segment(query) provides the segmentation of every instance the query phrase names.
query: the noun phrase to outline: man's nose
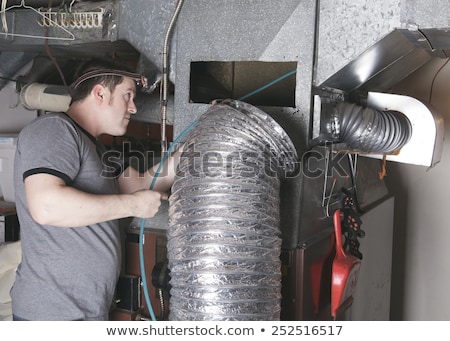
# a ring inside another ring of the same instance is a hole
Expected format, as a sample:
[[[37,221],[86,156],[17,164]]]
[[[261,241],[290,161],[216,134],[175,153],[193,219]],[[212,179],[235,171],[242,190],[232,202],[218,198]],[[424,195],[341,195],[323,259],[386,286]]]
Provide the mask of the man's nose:
[[[132,114],[136,114],[137,113],[137,109],[135,104],[134,101],[130,101],[128,107],[128,112]]]

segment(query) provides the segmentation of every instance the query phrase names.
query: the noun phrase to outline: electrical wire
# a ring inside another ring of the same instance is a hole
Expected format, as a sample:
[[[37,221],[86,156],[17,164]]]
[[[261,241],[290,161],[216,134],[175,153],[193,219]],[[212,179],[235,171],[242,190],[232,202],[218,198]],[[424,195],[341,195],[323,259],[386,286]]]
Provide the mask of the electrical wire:
[[[450,59],[450,57],[448,57],[441,67],[438,69],[433,78],[430,87],[430,89],[428,102],[431,103],[432,99],[432,97],[434,86],[435,81],[437,77],[444,67],[446,66]]]
[[[148,291],[145,267],[144,253],[143,252],[144,236],[145,220],[143,217],[141,220],[139,238],[139,248],[140,266],[142,285],[144,291],[144,295],[151,319],[155,322],[157,320],[154,313],[150,299]],[[154,187],[157,179],[165,162],[173,149],[188,132],[193,129],[199,120],[198,118],[190,124],[174,141],[170,146],[167,151],[164,155],[156,171],[149,188],[151,191]]]
[[[59,64],[56,59],[53,55],[50,48],[48,40],[48,34],[49,30],[47,26],[45,29],[45,35],[46,37],[44,46],[45,48],[46,53],[51,60],[58,72],[65,88],[70,96],[73,96],[73,92],[72,88],[68,85],[63,72]],[[49,2],[48,7],[51,8],[53,4],[52,5],[52,0],[49,0]]]
[[[243,100],[248,98],[272,86],[277,83],[294,74],[297,72],[296,70],[292,70],[287,73],[279,77],[263,86],[237,99],[239,100]]]

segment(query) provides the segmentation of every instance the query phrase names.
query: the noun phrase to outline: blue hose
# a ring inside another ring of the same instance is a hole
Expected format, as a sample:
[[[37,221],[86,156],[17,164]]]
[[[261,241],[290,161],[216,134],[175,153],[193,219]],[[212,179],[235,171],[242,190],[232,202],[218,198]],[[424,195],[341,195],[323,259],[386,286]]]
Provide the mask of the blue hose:
[[[237,99],[240,100],[242,100],[241,101],[250,97],[274,85],[284,79],[296,73],[296,70],[292,70],[287,73],[281,76],[265,85],[243,96]]]
[[[142,284],[144,291],[144,295],[145,299],[152,321],[156,321],[157,320],[154,313],[148,292],[144,258],[143,245],[144,241],[143,241],[145,221],[145,218],[142,218],[140,226],[139,243],[140,268],[142,280]],[[167,151],[164,155],[156,171],[151,184],[149,188],[151,190],[153,189],[157,178],[165,162],[173,149],[177,144],[197,123],[199,119],[197,119],[187,127],[174,141],[170,146]]]

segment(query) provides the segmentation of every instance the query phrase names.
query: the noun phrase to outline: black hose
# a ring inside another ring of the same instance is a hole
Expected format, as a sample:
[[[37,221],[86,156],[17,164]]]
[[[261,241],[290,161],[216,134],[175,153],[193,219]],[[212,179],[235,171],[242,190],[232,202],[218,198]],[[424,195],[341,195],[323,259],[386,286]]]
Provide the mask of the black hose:
[[[385,111],[359,106],[355,104],[343,102],[338,102],[335,106],[331,118],[331,124],[327,125],[333,142],[344,143],[351,150],[370,153],[379,153],[388,154],[396,151],[402,148],[410,139],[412,132],[412,127],[410,122],[405,115],[397,111]]]

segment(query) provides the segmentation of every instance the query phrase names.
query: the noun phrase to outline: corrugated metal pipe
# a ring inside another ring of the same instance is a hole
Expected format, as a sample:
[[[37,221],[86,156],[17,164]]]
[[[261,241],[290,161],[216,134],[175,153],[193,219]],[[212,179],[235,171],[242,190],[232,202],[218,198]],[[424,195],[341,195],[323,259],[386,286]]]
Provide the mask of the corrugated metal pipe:
[[[233,321],[246,320],[280,320],[281,276],[281,266],[280,262],[281,242],[279,223],[279,190],[281,181],[297,169],[297,156],[295,148],[287,133],[268,114],[244,102],[229,100],[211,106],[209,110],[201,116],[195,128],[188,135],[169,201],[168,256],[171,279],[170,320],[228,320]]]
[[[396,111],[384,111],[367,107],[363,107],[352,103],[340,102],[336,102],[333,107],[326,115],[325,122],[323,129],[325,132],[320,139],[345,144],[350,150],[362,152],[387,154],[392,153],[400,149],[409,141],[412,134],[412,126],[409,120],[403,113]]]

